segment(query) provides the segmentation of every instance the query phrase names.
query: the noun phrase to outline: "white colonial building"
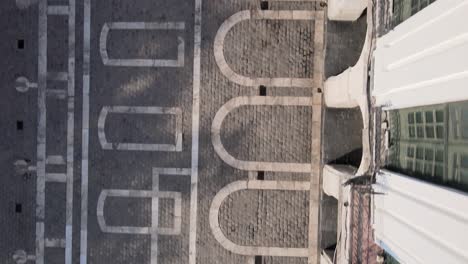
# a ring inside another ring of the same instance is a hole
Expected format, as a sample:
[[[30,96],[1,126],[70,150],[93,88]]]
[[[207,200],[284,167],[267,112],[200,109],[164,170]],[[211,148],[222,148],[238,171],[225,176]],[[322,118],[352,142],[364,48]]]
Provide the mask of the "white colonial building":
[[[356,175],[364,173],[368,167],[372,156],[376,155],[369,146],[369,129],[367,125],[371,116],[368,109],[381,108],[387,118],[381,134],[386,141],[387,164],[377,171],[373,190],[379,194],[372,195],[372,228],[375,242],[400,263],[420,264],[439,263],[455,264],[468,263],[468,0],[438,0],[415,12],[409,4],[401,9],[408,18],[382,37],[375,37],[372,31],[372,20],[368,19],[368,33],[361,57],[355,66],[336,76],[329,78],[325,84],[325,102],[328,107],[346,108],[360,106],[363,117],[363,161]],[[354,176],[339,168],[326,165],[323,174],[323,188],[325,193],[339,198],[339,215],[343,210],[340,205],[349,198],[349,190],[340,186],[346,179]],[[337,1],[329,1],[329,18],[337,20],[353,20],[362,10],[351,9],[347,11],[338,9],[348,7],[351,2],[356,2],[355,7],[362,5],[362,1]],[[349,263],[349,256],[343,238],[338,238],[339,263]],[[344,230],[349,230],[349,219],[343,219],[343,214],[338,225]],[[365,91],[370,87],[370,94]]]

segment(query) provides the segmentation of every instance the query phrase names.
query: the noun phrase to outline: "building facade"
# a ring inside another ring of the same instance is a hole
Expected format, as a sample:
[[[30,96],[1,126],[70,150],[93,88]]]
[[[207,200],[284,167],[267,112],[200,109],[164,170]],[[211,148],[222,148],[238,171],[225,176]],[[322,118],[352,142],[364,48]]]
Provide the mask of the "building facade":
[[[386,115],[385,125],[389,128],[382,131],[387,147],[383,168],[378,171],[373,189],[377,194],[373,196],[373,226],[375,242],[402,263],[468,263],[468,87],[468,24],[466,20],[468,13],[468,0],[439,0],[432,3],[423,3],[424,9],[416,13],[408,4],[405,8],[398,0],[396,21],[402,22],[387,34],[377,39],[374,55],[372,95],[376,103],[376,107],[381,107]]]
[[[356,263],[353,253],[353,217],[354,187],[342,185],[350,179],[367,174],[372,176],[372,188],[367,195],[371,197],[370,208],[371,212],[370,223],[373,241],[386,252],[368,263],[443,263],[468,263],[468,19],[468,0],[415,0],[382,1],[371,2],[367,5],[368,23],[368,33],[361,57],[355,66],[336,76],[329,78],[325,83],[324,99],[327,107],[346,108],[359,106],[363,116],[363,160],[371,165],[352,170],[330,164],[325,166],[323,172],[323,193],[337,198],[338,216],[336,249],[331,259],[322,251],[322,263]],[[340,19],[335,16],[341,13],[335,10],[329,19],[342,20],[352,17],[346,12],[347,16]],[[379,3],[384,7],[379,10]]]

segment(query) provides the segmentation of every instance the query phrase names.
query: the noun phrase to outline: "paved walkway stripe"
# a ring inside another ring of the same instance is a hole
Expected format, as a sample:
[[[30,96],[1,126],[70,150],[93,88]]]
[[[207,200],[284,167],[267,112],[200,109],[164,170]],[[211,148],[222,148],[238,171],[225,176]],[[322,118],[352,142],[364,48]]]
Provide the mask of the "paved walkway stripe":
[[[49,182],[55,182],[66,183],[67,181],[67,174],[63,173],[46,173],[46,181]]]
[[[46,164],[51,165],[65,165],[65,161],[62,155],[48,155],[46,159]]]
[[[36,264],[44,264],[44,231],[45,209],[45,183],[46,175],[45,171],[46,155],[46,98],[47,76],[47,0],[39,0],[38,23],[38,103],[38,112],[37,145],[37,160],[36,171],[37,175],[36,194],[36,244]]]
[[[88,162],[89,130],[89,104],[90,82],[90,33],[91,29],[90,26],[91,20],[91,0],[84,0],[83,46],[83,91],[82,124],[82,151],[81,174],[81,200],[80,243],[80,264],[87,264],[87,240],[88,206]]]
[[[67,90],[68,97],[67,132],[67,151],[66,160],[67,164],[66,173],[66,216],[65,239],[65,264],[72,264],[72,259],[73,211],[73,205],[74,159],[74,126],[75,82],[75,8],[75,0],[69,0],[68,15],[68,92]]]
[[[68,72],[47,72],[47,78],[48,80],[59,81],[68,81]]]
[[[200,96],[200,85],[201,79],[200,75],[201,67],[201,46],[202,4],[202,0],[195,0],[194,27],[194,53],[193,76],[192,122],[192,140],[191,163],[191,187],[190,210],[189,247],[189,264],[196,264],[196,243],[197,227],[198,183],[198,170],[199,148],[199,142]]]
[[[158,238],[159,216],[159,177],[159,173],[155,173],[153,170],[152,175],[152,189],[150,194],[151,200],[151,227],[147,229],[149,229],[151,237],[151,255],[150,253],[151,264],[158,264]]]
[[[46,238],[45,241],[45,247],[52,247],[65,248],[66,243],[64,239],[52,238]]]
[[[69,8],[69,6],[65,5],[51,5],[47,7],[47,14],[50,15],[68,15],[70,11]]]
[[[312,137],[311,169],[310,182],[309,215],[309,221],[308,240],[309,249],[308,264],[314,264],[319,262],[319,223],[320,193],[321,191],[320,182],[322,170],[321,153],[322,119],[322,93],[319,89],[323,89],[324,65],[324,45],[325,15],[324,11],[318,11],[316,15],[314,35],[314,63],[313,76],[314,84],[312,93],[313,94]]]

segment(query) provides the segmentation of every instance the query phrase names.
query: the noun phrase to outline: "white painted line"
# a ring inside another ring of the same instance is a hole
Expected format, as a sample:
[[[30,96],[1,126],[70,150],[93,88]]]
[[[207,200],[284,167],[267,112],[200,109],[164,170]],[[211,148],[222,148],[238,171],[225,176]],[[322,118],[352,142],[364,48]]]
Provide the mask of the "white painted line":
[[[233,182],[227,185],[220,190],[213,199],[209,213],[209,217],[210,227],[215,238],[225,249],[236,254],[251,256],[273,256],[296,257],[307,257],[309,254],[309,248],[287,248],[273,247],[251,246],[244,246],[236,244],[229,240],[222,232],[219,222],[219,210],[224,200],[233,193],[243,190],[279,190],[302,191],[310,191],[310,183],[306,181],[274,181],[252,180],[240,181]]]
[[[151,203],[152,208],[151,213],[151,225],[150,229],[151,241],[151,255],[150,253],[151,264],[158,264],[158,239],[159,217],[159,174],[152,171],[152,180]]]
[[[50,15],[69,15],[69,6],[67,5],[52,5],[47,7],[47,14]]]
[[[68,72],[48,72],[47,74],[47,78],[48,80],[57,81],[68,81]]]
[[[49,182],[53,182],[66,183],[67,181],[67,175],[64,173],[46,173],[46,181]]]
[[[74,160],[74,106],[75,102],[74,98],[75,92],[75,16],[76,9],[75,0],[69,0],[68,32],[68,75],[67,73],[68,81],[68,88],[67,92],[68,96],[67,112],[67,153],[66,157],[67,161],[66,176],[66,209],[65,246],[65,264],[72,264],[72,250],[73,208],[73,204]]]
[[[46,238],[45,241],[45,247],[65,248],[65,241],[64,239],[52,238]]]
[[[67,91],[63,89],[48,89],[46,90],[46,94],[49,98],[50,97],[58,99],[65,99],[67,95]]]
[[[46,177],[45,173],[46,153],[46,98],[47,76],[47,0],[39,0],[38,21],[38,112],[37,145],[37,165],[36,202],[36,264],[44,264],[44,231],[45,209],[45,183]]]
[[[314,67],[313,76],[314,82],[313,97],[312,130],[312,135],[311,150],[312,148],[311,161],[310,188],[309,205],[308,245],[309,249],[308,263],[311,264],[317,263],[320,254],[319,247],[319,215],[321,186],[320,181],[322,170],[321,154],[322,112],[322,93],[317,92],[318,88],[323,88],[324,66],[325,59],[324,52],[325,20],[325,15],[324,11],[317,11],[314,28]]]
[[[46,159],[46,164],[51,165],[65,165],[65,161],[63,157],[64,156],[58,155],[48,155]]]
[[[193,84],[192,115],[192,139],[191,162],[191,187],[190,210],[189,242],[189,264],[196,264],[196,253],[197,217],[198,195],[198,171],[199,149],[199,136],[200,102],[201,65],[201,48],[202,12],[202,0],[195,0],[194,27],[194,53],[193,76]]]
[[[98,137],[102,148],[108,150],[144,151],[182,151],[182,110],[177,107],[149,107],[127,106],[104,106],[100,113],[98,121]],[[135,114],[151,114],[156,115],[160,114],[175,115],[176,119],[175,138],[175,144],[161,144],[139,143],[122,143],[108,142],[105,133],[105,123],[107,119],[108,113]]]
[[[311,163],[296,163],[274,162],[245,161],[237,159],[228,153],[221,141],[221,126],[226,116],[234,109],[241,106],[250,105],[292,106],[312,106],[312,97],[291,97],[269,96],[253,96],[249,97],[245,96],[241,96],[232,99],[222,106],[220,107],[213,120],[211,129],[212,135],[212,143],[216,152],[225,163],[237,169],[251,171],[269,171],[286,172],[311,173]]]
[[[178,30],[180,31],[185,29],[185,25],[184,22],[110,22],[103,25],[101,32],[99,44],[99,50],[101,55],[102,61],[104,65],[113,66],[142,67],[184,67],[185,47],[185,42],[183,37],[178,36],[178,52],[177,59],[110,59],[107,50],[107,41],[109,32],[111,29],[120,30]]]
[[[183,22],[110,22],[105,24],[109,29],[128,30],[184,30],[185,28],[185,23]]]
[[[159,198],[166,198],[173,199],[174,201],[174,219],[173,226],[172,228],[160,227],[159,226],[158,233],[160,235],[180,235],[181,231],[182,211],[181,213],[182,207],[182,200],[181,193],[179,192],[160,192],[159,194]]]
[[[80,264],[87,264],[87,236],[88,214],[88,162],[89,130],[89,105],[90,83],[90,35],[91,27],[90,29],[91,17],[91,0],[84,0],[83,44],[83,93],[82,98],[83,102],[82,113],[82,150],[81,173],[81,206],[80,213],[81,211],[80,232]]]
[[[313,20],[316,15],[316,11],[292,10],[244,10],[234,14],[225,21],[219,28],[215,37],[214,46],[214,52],[215,60],[222,74],[232,82],[242,86],[255,87],[262,85],[270,87],[293,87],[308,88],[312,87],[313,79],[307,78],[265,78],[249,77],[241,75],[233,71],[226,61],[224,54],[224,40],[230,30],[237,24],[243,21],[252,19],[257,20],[261,20],[265,19],[272,20]]]
[[[43,264],[44,262],[44,250],[45,246],[44,233],[44,222],[40,221],[36,221],[36,240],[35,244],[36,248],[35,255],[35,260],[36,264],[40,264],[39,263]]]
[[[251,180],[256,180],[257,178],[258,172],[256,171],[248,171],[248,179]]]
[[[269,0],[267,1],[274,2],[322,2],[327,3],[327,0]]]

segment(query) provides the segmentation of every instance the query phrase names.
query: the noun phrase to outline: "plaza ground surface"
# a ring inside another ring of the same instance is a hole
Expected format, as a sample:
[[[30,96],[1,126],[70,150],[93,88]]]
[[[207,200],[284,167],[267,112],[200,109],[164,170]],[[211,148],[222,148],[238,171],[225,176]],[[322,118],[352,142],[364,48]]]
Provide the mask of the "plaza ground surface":
[[[336,74],[355,63],[360,53],[365,29],[365,17],[354,23],[331,23],[328,32],[324,32],[324,9],[316,2],[269,2],[268,10],[261,10],[260,1],[244,0],[220,1],[154,0],[124,1],[112,0],[92,1],[41,0],[19,9],[13,0],[0,3],[1,65],[2,95],[0,99],[2,137],[0,143],[0,206],[2,213],[0,220],[0,263],[15,263],[12,256],[28,258],[31,263],[117,263],[254,263],[262,254],[261,263],[316,263],[318,250],[319,174],[316,170],[321,151],[319,121],[324,117],[324,161],[333,162],[360,148],[360,115],[359,111],[325,110],[323,117],[319,90],[323,77]],[[329,43],[325,62],[324,41]]]

